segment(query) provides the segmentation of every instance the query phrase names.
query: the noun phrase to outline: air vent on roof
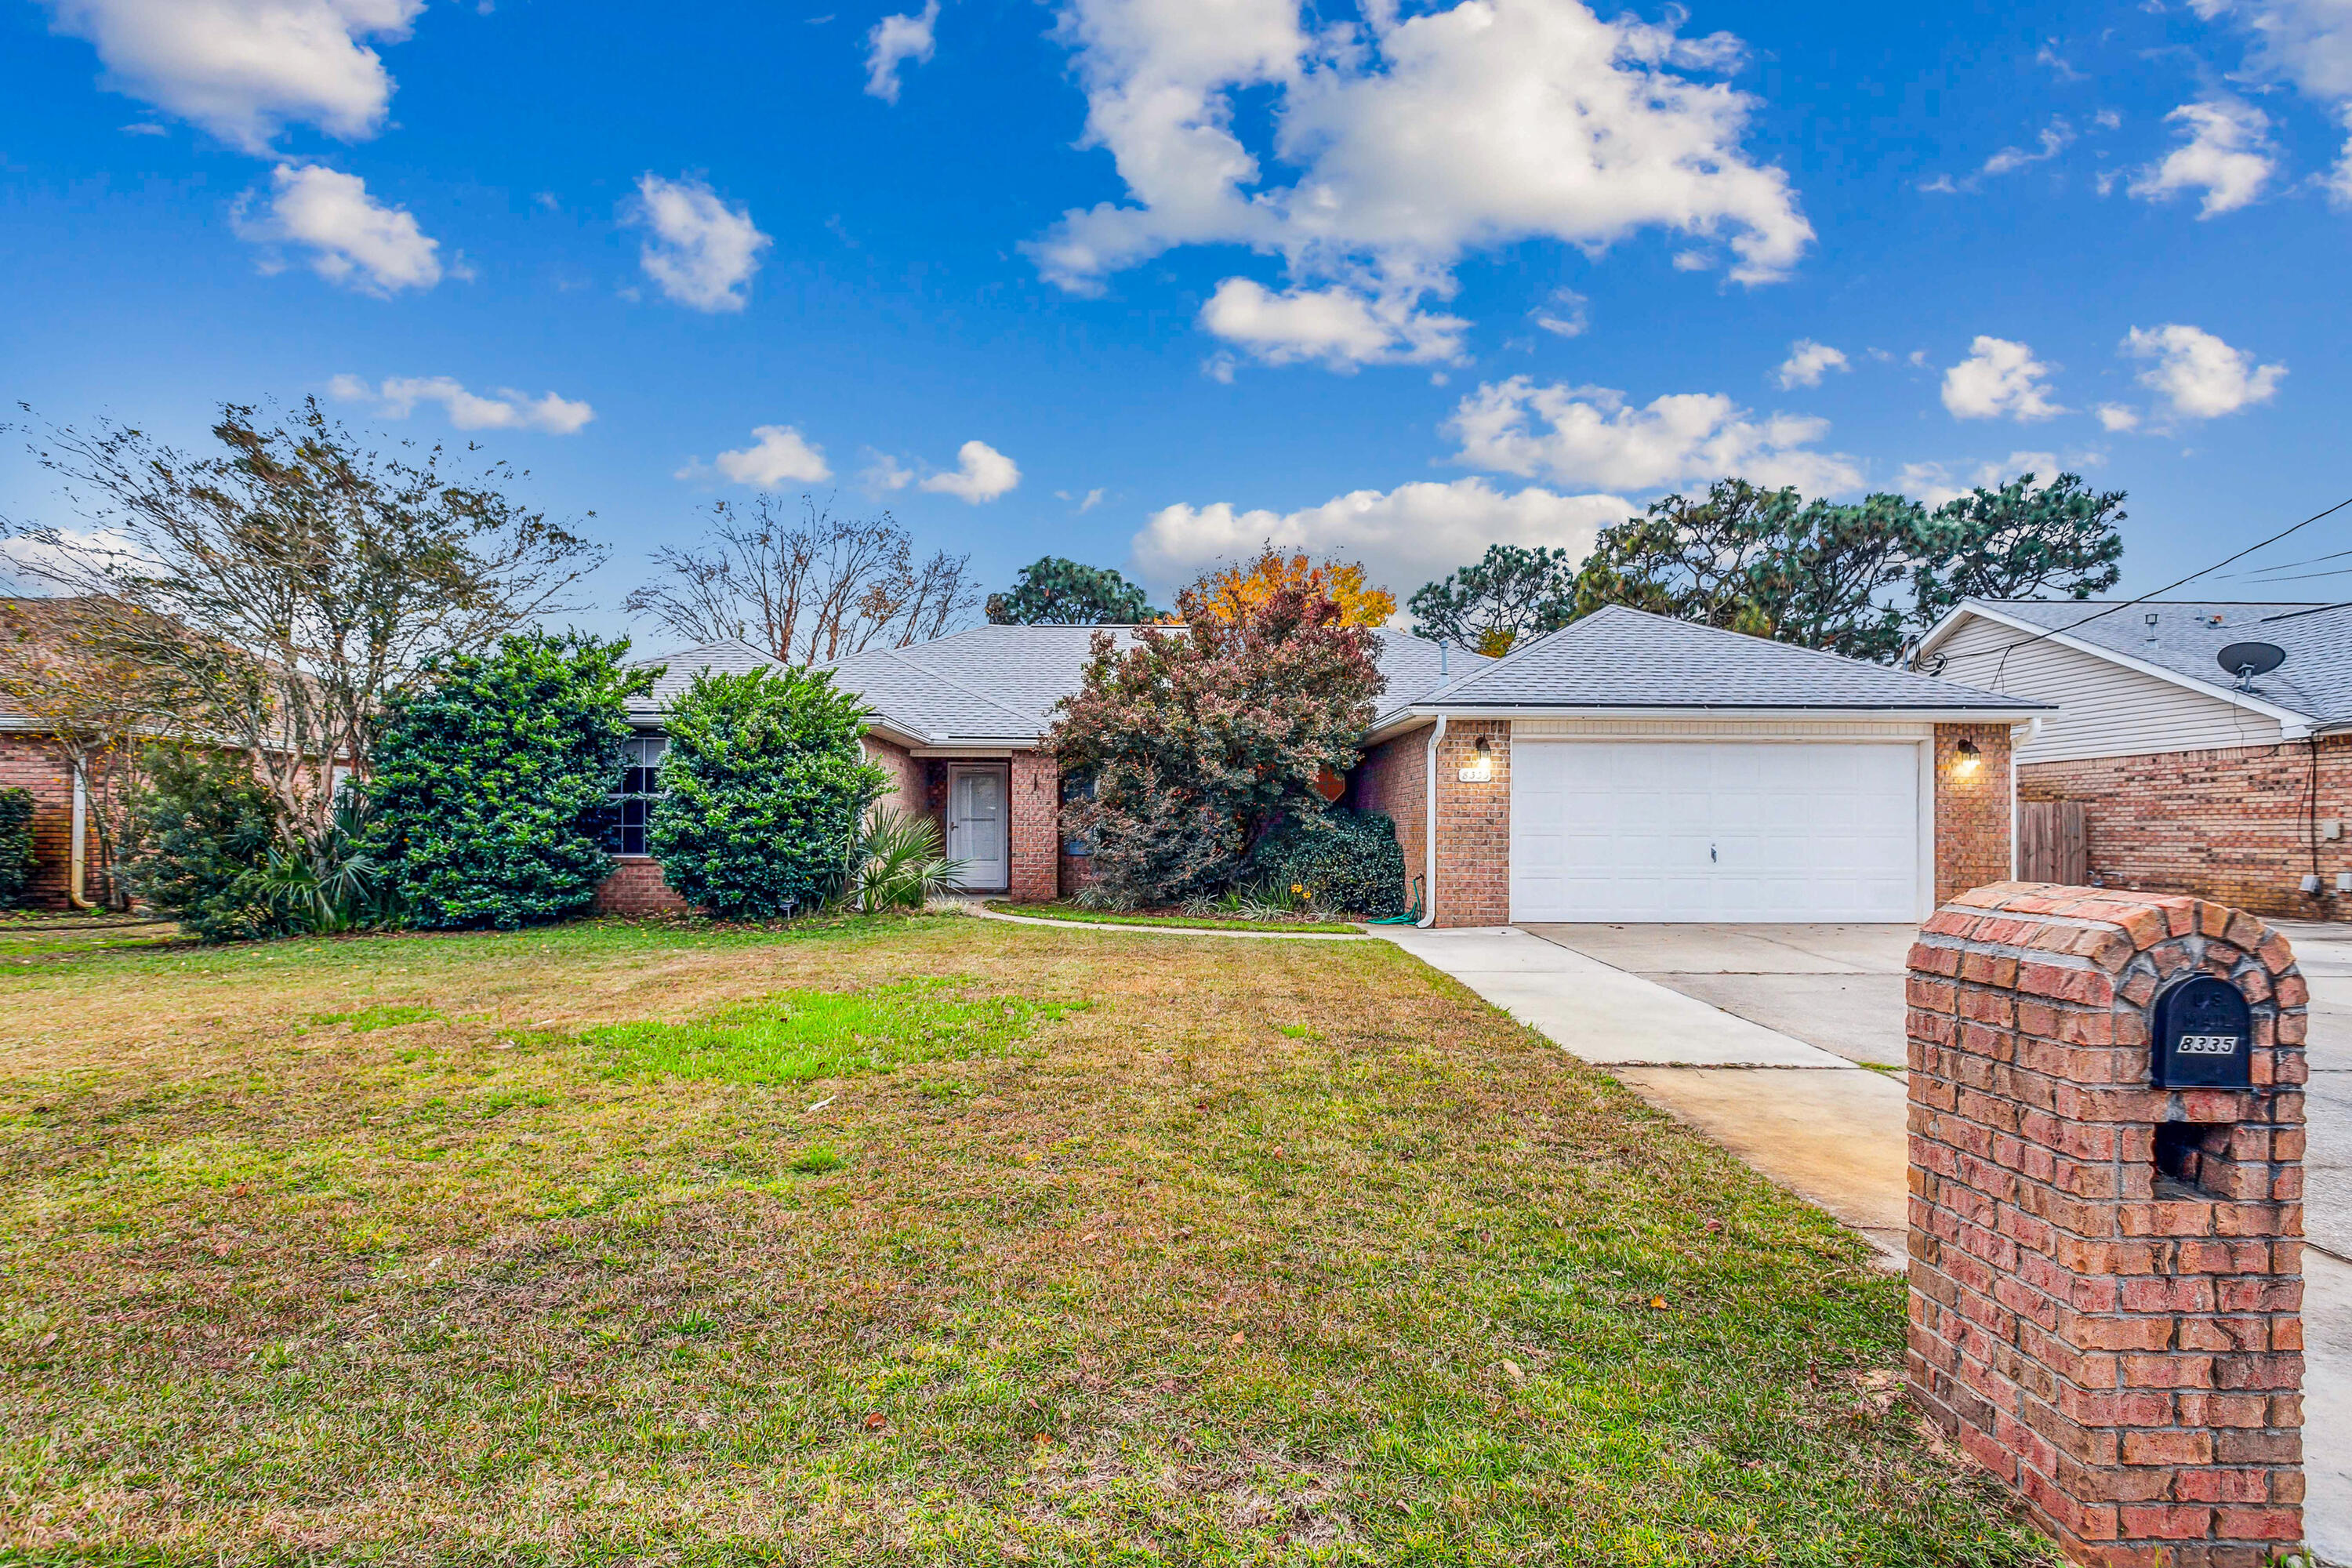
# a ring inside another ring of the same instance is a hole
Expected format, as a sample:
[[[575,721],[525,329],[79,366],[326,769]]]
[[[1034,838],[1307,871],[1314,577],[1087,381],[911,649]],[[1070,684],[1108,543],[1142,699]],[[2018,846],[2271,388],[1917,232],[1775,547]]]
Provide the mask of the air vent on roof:
[[[2220,650],[2216,660],[2226,672],[2235,677],[2238,690],[2248,689],[2255,677],[2268,673],[2283,665],[2286,658],[2286,652],[2276,645],[2265,642],[2251,641],[2230,644]]]

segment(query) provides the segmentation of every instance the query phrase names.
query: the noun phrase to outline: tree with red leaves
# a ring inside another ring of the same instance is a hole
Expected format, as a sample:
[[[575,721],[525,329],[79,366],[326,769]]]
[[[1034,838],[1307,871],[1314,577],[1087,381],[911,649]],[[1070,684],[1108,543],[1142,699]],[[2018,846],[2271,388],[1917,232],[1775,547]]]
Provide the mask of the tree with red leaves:
[[[1197,584],[1178,596],[1180,625],[1139,626],[1128,636],[1097,633],[1080,692],[1066,700],[1047,742],[1066,776],[1093,780],[1093,795],[1064,807],[1064,830],[1090,843],[1099,897],[1116,905],[1174,902],[1229,888],[1256,841],[1285,820],[1325,808],[1314,786],[1326,769],[1342,773],[1353,765],[1384,681],[1376,663],[1377,633],[1345,622],[1342,608],[1328,592],[1292,583],[1235,615]]]

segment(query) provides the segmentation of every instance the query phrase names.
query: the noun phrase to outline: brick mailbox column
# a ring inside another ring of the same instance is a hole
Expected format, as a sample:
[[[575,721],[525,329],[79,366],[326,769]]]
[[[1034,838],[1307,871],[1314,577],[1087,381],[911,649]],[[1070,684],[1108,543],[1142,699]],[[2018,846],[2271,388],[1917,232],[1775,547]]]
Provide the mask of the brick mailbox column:
[[[2170,1568],[2251,1568],[2301,1540],[2301,1259],[2305,989],[2286,941],[2250,914],[2191,898],[2002,882],[1948,902],[1926,925],[1911,952],[1908,999],[1911,1172],[1907,1380],[1916,1401],[1971,1457],[2004,1478],[2075,1563]],[[2158,1088],[2151,1044],[2151,1005],[2161,994],[2181,1050],[2166,1058],[2170,1082],[2215,1071],[2233,1025],[2186,1022],[2183,998],[2202,993],[2210,1018],[2237,1006],[2210,986],[2177,990],[2198,974],[2227,981],[2248,1003],[2243,1054],[2224,1065],[2251,1078],[2251,1088]]]

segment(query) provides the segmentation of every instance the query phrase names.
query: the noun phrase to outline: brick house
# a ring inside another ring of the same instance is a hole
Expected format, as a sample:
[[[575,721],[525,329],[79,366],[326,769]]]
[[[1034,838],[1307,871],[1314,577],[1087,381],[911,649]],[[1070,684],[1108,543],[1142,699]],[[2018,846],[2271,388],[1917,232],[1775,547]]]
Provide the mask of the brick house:
[[[1415,900],[1435,925],[1475,925],[1522,921],[1917,921],[1944,897],[2011,874],[2010,740],[2042,706],[1923,676],[1626,610],[1611,608],[1493,660],[1381,627],[1378,662],[1389,684],[1342,802],[1395,819]],[[1043,742],[1059,700],[1077,691],[1093,627],[984,626],[911,647],[862,652],[833,666],[840,686],[861,694],[873,714],[864,744],[893,780],[890,801],[940,821],[949,855],[971,864],[970,886],[1041,900],[1075,890],[1085,872],[1057,832],[1063,784]],[[634,714],[640,738],[610,847],[621,860],[597,899],[600,910],[635,914],[680,907],[645,852],[644,824],[655,800],[662,708],[698,669],[738,673],[775,662],[742,643],[719,643],[669,656],[662,680]]]
[[[2108,886],[2191,895],[2270,916],[2352,920],[2352,849],[2344,826],[2352,815],[2352,607],[2333,605],[2221,602],[1969,601],[1957,607],[1923,639],[1914,665],[1975,685],[2055,705],[2021,746],[2017,756],[2020,800],[2082,805],[2090,880]],[[2275,668],[2246,678],[2220,665],[2221,649],[2242,643],[2267,643],[2285,656]]]

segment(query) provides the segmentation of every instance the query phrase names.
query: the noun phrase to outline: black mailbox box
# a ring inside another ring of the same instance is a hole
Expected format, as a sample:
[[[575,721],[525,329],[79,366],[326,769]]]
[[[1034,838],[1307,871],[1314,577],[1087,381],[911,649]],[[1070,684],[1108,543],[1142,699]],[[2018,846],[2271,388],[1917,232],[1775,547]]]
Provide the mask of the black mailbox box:
[[[2161,993],[2154,1002],[2151,1031],[2153,1083],[2159,1088],[2251,1088],[2252,1017],[2249,1005],[2238,988],[2209,974],[2184,979]]]

